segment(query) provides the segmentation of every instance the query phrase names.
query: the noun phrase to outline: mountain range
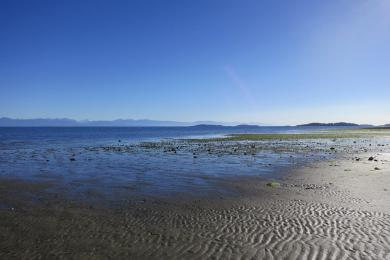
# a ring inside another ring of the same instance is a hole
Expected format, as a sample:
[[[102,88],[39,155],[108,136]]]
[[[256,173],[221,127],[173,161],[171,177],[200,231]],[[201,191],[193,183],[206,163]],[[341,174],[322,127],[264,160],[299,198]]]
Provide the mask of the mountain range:
[[[15,119],[6,117],[2,117],[0,120],[0,127],[61,127],[59,126],[67,127],[94,127],[98,126],[103,127],[176,127],[186,127],[190,126],[203,127],[220,127],[233,126],[243,128],[253,128],[261,126],[267,126],[264,124],[254,123],[246,124],[242,124],[235,122],[200,121],[191,122],[169,121],[164,121],[144,119],[129,119],[105,120],[99,120],[95,121],[91,120],[81,120],[81,121],[65,118],[60,118],[52,119],[48,118],[26,119]],[[313,123],[297,125],[299,127],[342,127],[372,127],[372,125],[364,124],[364,125],[352,123],[340,122],[336,123]],[[390,123],[382,126],[380,127],[390,127]]]
[[[63,126],[68,127],[92,127],[96,126],[113,127],[133,127],[142,126],[146,127],[153,126],[167,126],[174,127],[185,126],[208,125],[233,126],[239,124],[237,123],[220,122],[208,121],[182,122],[176,121],[163,121],[144,119],[119,119],[110,121],[108,120],[90,121],[92,120],[83,120],[79,121],[71,119],[66,118],[48,119],[43,118],[33,119],[17,119],[2,117],[0,120],[0,127],[42,127],[46,126],[55,127]]]

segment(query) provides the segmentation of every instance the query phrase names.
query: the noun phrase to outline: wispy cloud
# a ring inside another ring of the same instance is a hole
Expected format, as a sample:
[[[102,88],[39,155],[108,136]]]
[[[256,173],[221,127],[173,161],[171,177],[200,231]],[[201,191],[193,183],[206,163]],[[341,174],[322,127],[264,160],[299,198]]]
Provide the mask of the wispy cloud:
[[[239,76],[233,66],[229,64],[226,64],[224,68],[229,78],[232,82],[235,87],[239,90],[241,95],[245,98],[245,102],[248,103],[254,110],[257,106],[255,100],[252,94],[250,89]]]

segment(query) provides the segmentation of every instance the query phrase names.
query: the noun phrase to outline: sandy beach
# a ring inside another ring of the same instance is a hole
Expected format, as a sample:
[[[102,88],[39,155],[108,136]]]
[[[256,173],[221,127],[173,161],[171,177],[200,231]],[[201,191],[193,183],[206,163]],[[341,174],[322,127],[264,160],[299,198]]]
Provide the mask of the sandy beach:
[[[390,259],[390,154],[387,146],[350,153],[341,153],[334,159],[311,163],[287,170],[280,179],[274,181],[260,177],[242,177],[221,181],[220,185],[226,186],[235,191],[234,197],[221,194],[199,198],[195,195],[171,198],[148,197],[132,198],[119,206],[108,207],[70,201],[58,194],[48,192],[51,183],[34,183],[18,180],[2,180],[0,184],[0,259],[7,259]]]

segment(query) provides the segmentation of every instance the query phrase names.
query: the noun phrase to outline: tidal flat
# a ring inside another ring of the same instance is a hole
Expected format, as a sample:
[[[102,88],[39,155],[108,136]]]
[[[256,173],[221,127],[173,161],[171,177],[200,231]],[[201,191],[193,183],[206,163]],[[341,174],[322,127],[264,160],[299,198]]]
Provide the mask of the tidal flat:
[[[185,138],[130,142],[124,138],[120,139],[66,144],[39,144],[10,141],[3,143],[0,155],[0,259],[390,259],[390,133],[384,130],[377,133],[370,130],[354,130],[332,133],[285,134],[257,134],[195,139]]]

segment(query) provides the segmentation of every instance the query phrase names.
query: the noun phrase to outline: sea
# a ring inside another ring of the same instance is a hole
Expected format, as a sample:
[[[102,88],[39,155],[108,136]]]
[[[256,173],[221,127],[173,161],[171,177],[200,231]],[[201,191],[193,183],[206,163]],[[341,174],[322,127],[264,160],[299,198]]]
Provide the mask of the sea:
[[[198,139],[223,136],[234,133],[299,133],[326,130],[326,127],[260,127],[244,126],[232,127],[210,126],[197,126],[193,127],[0,127],[0,178],[37,183],[48,183],[47,191],[63,195],[73,199],[97,200],[102,198],[114,201],[135,196],[175,196],[179,194],[206,195],[210,193],[230,193],[224,185],[220,185],[221,181],[248,176],[258,176],[271,179],[276,179],[281,169],[290,168],[307,159],[307,155],[266,151],[262,151],[250,156],[231,154],[195,154],[191,151],[168,152],[161,149],[145,149],[144,143],[157,143],[175,142],[185,139]],[[113,147],[118,147],[121,149],[108,149]],[[317,156],[323,158],[323,154]]]

